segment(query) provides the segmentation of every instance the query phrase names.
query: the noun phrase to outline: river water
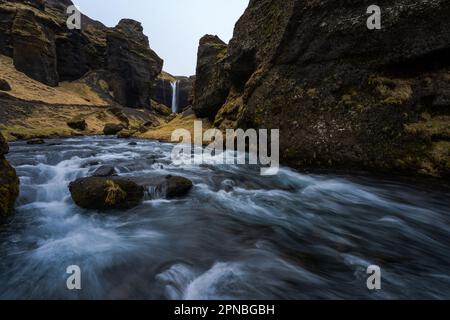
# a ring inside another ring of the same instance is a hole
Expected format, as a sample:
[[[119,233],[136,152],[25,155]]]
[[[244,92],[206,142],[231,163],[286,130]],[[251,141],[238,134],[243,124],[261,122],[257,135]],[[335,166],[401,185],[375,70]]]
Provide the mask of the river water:
[[[22,142],[12,143],[8,158],[16,168],[21,180],[21,192],[14,217],[0,228],[0,299],[316,299],[365,299],[450,298],[450,194],[367,177],[351,177],[327,175],[305,175],[284,167],[276,177],[261,177],[256,167],[206,164],[199,166],[174,166],[170,159],[171,144],[136,140],[137,146],[128,145],[130,141],[95,136],[60,140],[48,140],[45,145],[29,146]],[[102,164],[112,164],[125,176],[181,175],[194,181],[194,188],[186,198],[169,200],[147,198],[141,205],[128,211],[104,213],[76,208],[66,185],[74,179],[85,176]],[[378,265],[381,269],[382,290],[370,291],[366,285],[368,265]],[[68,290],[66,268],[77,264],[81,270],[82,290]]]

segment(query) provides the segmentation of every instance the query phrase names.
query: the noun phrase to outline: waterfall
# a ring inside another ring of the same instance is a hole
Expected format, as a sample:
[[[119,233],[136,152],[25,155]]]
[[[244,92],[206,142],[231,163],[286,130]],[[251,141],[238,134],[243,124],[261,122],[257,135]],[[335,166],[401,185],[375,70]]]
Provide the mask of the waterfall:
[[[172,90],[172,111],[173,113],[177,113],[178,111],[178,80],[175,80],[177,81],[171,82]]]

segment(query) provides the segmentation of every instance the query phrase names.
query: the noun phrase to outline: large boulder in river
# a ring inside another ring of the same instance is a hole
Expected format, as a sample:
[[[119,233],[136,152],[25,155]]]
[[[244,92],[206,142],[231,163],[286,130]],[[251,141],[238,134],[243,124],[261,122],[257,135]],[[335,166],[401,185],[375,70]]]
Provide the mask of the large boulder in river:
[[[153,189],[156,196],[169,199],[187,195],[193,187],[193,183],[189,179],[179,176],[166,175],[168,176],[141,177],[130,177],[134,182],[142,187],[147,190]]]
[[[13,208],[16,199],[19,193],[19,180],[16,173],[15,169],[11,166],[5,158],[4,155],[8,153],[9,149],[7,144],[2,134],[0,132],[0,222],[7,218],[11,212]]]
[[[183,196],[189,193],[193,186],[193,182],[186,178],[178,176],[174,176],[168,175],[157,185],[156,190],[162,194],[168,199]]]
[[[87,178],[82,178],[70,183],[69,188],[72,198],[77,205],[82,208],[89,209],[105,210],[112,209],[128,209],[136,206],[140,204],[144,195],[144,189],[131,180],[117,177],[89,177]]]
[[[130,19],[122,19],[116,27],[107,32],[107,68],[111,75],[109,82],[110,87],[114,94],[115,99],[124,106],[135,108],[149,108],[151,105],[151,87],[156,78],[162,71],[163,60],[149,47],[149,39],[144,35],[141,23]]]

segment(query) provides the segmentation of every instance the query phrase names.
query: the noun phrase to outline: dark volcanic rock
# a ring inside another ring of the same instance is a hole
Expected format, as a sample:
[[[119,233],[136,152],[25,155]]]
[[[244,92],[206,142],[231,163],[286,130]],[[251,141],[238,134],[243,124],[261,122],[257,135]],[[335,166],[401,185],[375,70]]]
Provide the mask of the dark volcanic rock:
[[[114,28],[109,28],[100,23],[82,14],[82,30],[69,30],[66,25],[67,15],[66,11],[67,7],[73,4],[71,0],[50,0],[46,1],[34,0],[22,1],[0,1],[0,53],[13,58],[15,67],[32,78],[48,85],[55,86],[61,81],[71,81],[79,79],[93,72],[103,72],[110,81],[110,87],[118,102],[124,106],[137,107],[150,107],[150,91],[154,80],[161,71],[162,61],[149,47],[148,39],[143,33],[139,23],[131,20],[123,20]]]
[[[57,65],[55,41],[55,35],[52,29],[51,21],[39,19],[32,10],[18,10],[15,16],[12,27],[13,58],[16,69],[45,84],[52,86],[58,86],[59,78],[57,71]]]
[[[102,166],[96,170],[95,171],[92,175],[94,177],[107,177],[115,175],[117,173],[115,167],[113,166],[103,165],[105,166]]]
[[[0,222],[1,222],[10,215],[14,205],[19,193],[19,180],[15,170],[8,162],[3,156],[8,153],[9,149],[7,144],[2,134],[0,132]]]
[[[198,117],[213,119],[225,101],[228,95],[230,87],[230,83],[223,60],[227,52],[227,45],[216,36],[206,35],[200,41],[198,52],[196,76],[194,87],[194,94],[193,109]]]
[[[188,179],[183,177],[175,176],[168,176],[157,186],[157,190],[163,194],[168,198],[180,197],[185,195],[189,193],[193,186],[193,183]]]
[[[201,45],[199,52],[199,70],[195,88],[196,94],[194,109],[198,115],[205,115],[207,110],[215,113],[217,103],[222,105],[215,117],[215,125],[219,127],[280,129],[280,153],[284,163],[300,168],[364,169],[414,174],[418,173],[442,177],[450,176],[450,143],[447,138],[450,121],[449,97],[450,87],[448,76],[450,69],[450,33],[443,30],[450,30],[450,2],[442,0],[430,1],[382,0],[377,3],[382,9],[382,30],[368,30],[366,12],[370,2],[361,0],[346,2],[328,0],[322,1],[276,0],[251,0],[247,10],[238,22],[224,58],[202,63],[206,48]],[[229,81],[231,85],[226,95],[215,84]],[[215,101],[213,107],[202,99],[208,92],[213,98],[205,101]],[[227,70],[214,77],[212,70]]]
[[[108,31],[107,36],[107,58],[108,70],[111,74],[109,84],[113,91],[115,99],[121,104],[128,107],[144,107],[149,108],[151,104],[151,87],[153,82],[162,70],[163,60],[157,56],[157,54],[150,49],[148,39],[143,33],[143,29],[141,24],[133,20],[122,19],[116,27]]]
[[[73,200],[79,207],[87,209],[96,209],[100,210],[115,209],[127,209],[139,205],[143,198],[144,194],[143,188],[130,180],[116,177],[90,177],[88,178],[82,178],[70,183],[69,187]]]
[[[70,128],[77,130],[83,131],[87,128],[87,124],[85,119],[75,118],[73,119],[68,121],[67,124]]]
[[[103,133],[106,135],[115,135],[124,129],[123,125],[119,124],[106,124],[103,130]]]
[[[179,80],[178,87],[178,112],[182,111],[187,107],[191,105],[192,105],[194,82],[195,77],[177,77],[178,82]]]
[[[1,133],[0,134],[0,156],[2,156],[8,153],[9,152],[9,148],[8,144]]]
[[[162,72],[157,78],[154,82],[152,90],[152,99],[156,102],[163,105],[167,106],[171,111],[172,103],[172,91],[171,78],[173,77],[164,72]],[[154,108],[153,104],[151,108]]]
[[[10,91],[12,89],[8,82],[5,80],[0,78],[0,91]]]
[[[170,198],[181,197],[187,195],[192,188],[194,183],[188,179],[183,177],[177,176],[173,176],[170,175],[166,176],[144,177],[134,177],[130,178],[137,184],[141,186],[147,190],[154,189],[155,194],[159,197],[170,199]],[[156,158],[151,160],[156,161]]]

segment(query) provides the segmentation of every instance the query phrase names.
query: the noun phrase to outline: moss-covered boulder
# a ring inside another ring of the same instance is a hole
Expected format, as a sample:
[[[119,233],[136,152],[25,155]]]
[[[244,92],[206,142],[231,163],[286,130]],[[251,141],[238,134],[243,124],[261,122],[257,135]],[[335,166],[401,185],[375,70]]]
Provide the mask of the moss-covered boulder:
[[[8,162],[3,156],[8,153],[9,149],[7,144],[4,138],[0,132],[0,222],[4,221],[10,214],[13,208],[16,199],[19,193],[19,180],[15,170]]]
[[[114,209],[127,209],[132,208],[140,204],[144,195],[144,189],[140,186],[131,180],[117,177],[89,177],[87,178],[82,178],[70,183],[69,188],[73,200],[79,207],[87,209],[105,210]]]

